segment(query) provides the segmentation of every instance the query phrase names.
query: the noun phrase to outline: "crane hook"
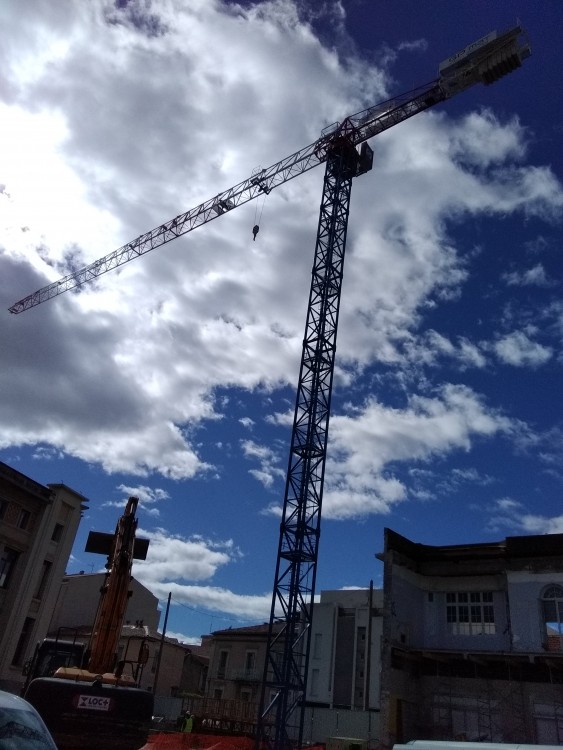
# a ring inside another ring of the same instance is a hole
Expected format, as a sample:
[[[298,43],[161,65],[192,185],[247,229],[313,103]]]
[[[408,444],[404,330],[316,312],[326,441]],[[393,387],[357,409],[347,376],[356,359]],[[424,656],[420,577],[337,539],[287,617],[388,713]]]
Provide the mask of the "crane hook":
[[[258,235],[259,229],[259,225],[257,224],[255,224],[252,230],[253,235],[253,239],[255,242],[256,238],[257,233]]]

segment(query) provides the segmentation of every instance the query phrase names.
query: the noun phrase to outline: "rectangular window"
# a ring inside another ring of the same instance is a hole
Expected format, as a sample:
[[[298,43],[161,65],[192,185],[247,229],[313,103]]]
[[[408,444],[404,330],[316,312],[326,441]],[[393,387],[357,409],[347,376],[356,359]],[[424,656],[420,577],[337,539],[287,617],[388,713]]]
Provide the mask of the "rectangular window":
[[[320,669],[313,669],[311,675],[312,679],[311,680],[311,696],[317,696],[319,691],[319,685]]]
[[[54,528],[53,531],[51,539],[52,541],[57,543],[61,540],[64,527],[61,523],[56,523]]]
[[[12,576],[19,556],[18,552],[7,547],[4,550],[0,559],[0,588],[8,588]]]
[[[157,667],[159,657],[160,649],[157,649],[154,654],[151,665],[151,673],[155,675]]]
[[[255,670],[256,666],[256,651],[247,651],[245,658],[245,672],[247,676],[252,676]]]
[[[228,658],[228,651],[221,651],[219,657],[219,662],[217,672],[217,677],[221,678],[225,677]]]
[[[494,616],[493,592],[447,592],[446,597],[446,621],[448,625],[449,632],[455,635],[490,635],[496,632]]]
[[[314,633],[313,652],[313,658],[317,659],[321,658],[322,648],[322,633]]]
[[[17,527],[25,531],[28,528],[31,517],[31,512],[25,509],[21,509],[18,518]]]
[[[50,561],[44,559],[43,563],[41,575],[36,591],[33,598],[41,599],[43,595],[49,576],[52,565]]]
[[[12,665],[18,666],[22,664],[27,647],[29,643],[33,627],[35,620],[32,618],[26,617],[24,623],[14,654],[12,661]]]

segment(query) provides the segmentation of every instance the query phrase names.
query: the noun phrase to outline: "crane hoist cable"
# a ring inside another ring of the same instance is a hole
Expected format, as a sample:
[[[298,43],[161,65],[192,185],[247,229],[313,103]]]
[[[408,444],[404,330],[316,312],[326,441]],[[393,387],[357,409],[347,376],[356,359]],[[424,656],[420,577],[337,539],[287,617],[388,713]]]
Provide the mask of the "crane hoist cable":
[[[266,198],[266,194],[265,192],[262,200],[261,209],[260,206],[260,201],[258,200],[255,205],[255,209],[254,224],[252,232],[253,232],[253,239],[256,240],[256,236],[260,230],[260,226],[263,212]]]

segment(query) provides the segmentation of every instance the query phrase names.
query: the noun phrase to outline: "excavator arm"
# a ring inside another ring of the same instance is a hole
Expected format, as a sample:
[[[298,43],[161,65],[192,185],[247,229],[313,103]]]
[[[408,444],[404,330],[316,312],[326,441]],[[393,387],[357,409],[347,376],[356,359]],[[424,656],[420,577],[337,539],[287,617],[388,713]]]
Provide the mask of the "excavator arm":
[[[129,595],[129,589],[134,551],[137,522],[135,515],[138,499],[132,496],[128,501],[124,513],[119,520],[112,541],[111,551],[108,557],[106,578],[100,594],[100,599],[89,646],[90,654],[88,669],[90,673],[99,674],[110,672],[113,668]]]

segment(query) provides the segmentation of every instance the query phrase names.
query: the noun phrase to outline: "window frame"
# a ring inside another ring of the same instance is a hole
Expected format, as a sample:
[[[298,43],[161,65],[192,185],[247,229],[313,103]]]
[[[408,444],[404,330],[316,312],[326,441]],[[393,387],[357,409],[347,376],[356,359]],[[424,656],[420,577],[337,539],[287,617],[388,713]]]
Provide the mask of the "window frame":
[[[41,572],[35,592],[33,596],[34,599],[41,600],[45,592],[49,579],[50,573],[53,567],[53,562],[44,558],[42,566]]]
[[[493,591],[487,590],[481,591],[458,591],[446,592],[445,611],[446,625],[451,635],[459,636],[496,635],[496,628]]]
[[[0,589],[8,589],[21,553],[19,551],[5,545],[0,560]]]
[[[58,543],[61,541],[64,529],[64,525],[57,522],[54,526],[52,534],[51,539],[54,543]]]
[[[544,587],[540,596],[543,633],[545,647],[547,651],[563,651],[563,586],[552,583]],[[552,607],[551,617],[549,617],[548,604]],[[557,632],[550,632],[547,627],[551,625],[551,629]],[[555,623],[556,627],[552,628]]]
[[[17,528],[24,531],[29,531],[32,517],[32,513],[26,508],[20,508],[18,516],[17,524]]]

